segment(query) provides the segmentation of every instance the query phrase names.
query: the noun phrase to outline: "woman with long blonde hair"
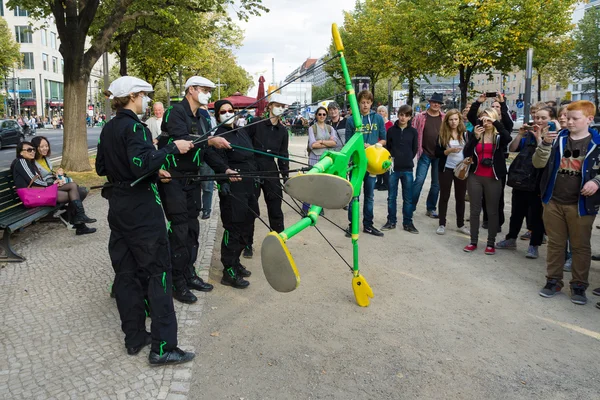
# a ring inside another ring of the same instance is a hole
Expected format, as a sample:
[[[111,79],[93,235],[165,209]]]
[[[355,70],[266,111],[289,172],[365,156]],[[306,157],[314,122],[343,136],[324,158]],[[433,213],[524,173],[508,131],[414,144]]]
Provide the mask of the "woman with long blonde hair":
[[[436,158],[439,158],[439,173],[440,197],[438,205],[439,213],[439,226],[436,233],[440,235],[445,235],[446,219],[448,204],[453,182],[454,187],[456,206],[456,214],[458,231],[470,236],[470,230],[464,225],[465,203],[465,196],[467,188],[467,181],[458,179],[454,175],[454,170],[459,163],[464,159],[463,151],[466,141],[466,134],[467,130],[464,123],[462,115],[458,109],[451,109],[445,115],[441,127],[435,151]]]
[[[471,157],[473,161],[467,183],[467,187],[470,200],[470,228],[471,242],[464,248],[464,252],[471,252],[477,249],[482,198],[485,194],[488,215],[488,232],[487,245],[485,249],[485,255],[495,255],[495,242],[499,224],[498,206],[502,192],[502,179],[508,175],[504,155],[504,149],[512,139],[510,133],[499,120],[499,116],[494,108],[487,108],[479,113],[478,120],[473,132],[469,134],[463,153],[465,157]]]

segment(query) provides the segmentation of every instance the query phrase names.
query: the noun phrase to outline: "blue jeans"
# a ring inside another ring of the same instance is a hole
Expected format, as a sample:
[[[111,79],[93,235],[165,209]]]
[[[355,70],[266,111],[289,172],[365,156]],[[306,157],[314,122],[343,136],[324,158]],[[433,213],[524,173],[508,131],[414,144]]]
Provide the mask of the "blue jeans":
[[[413,189],[413,184],[414,180],[412,171],[396,171],[391,173],[389,179],[388,200],[388,211],[387,222],[395,225],[397,222],[397,204],[398,186],[400,181],[402,185],[402,196],[403,204],[402,209],[403,221],[403,225],[408,225],[413,223],[412,219],[413,213],[412,203]]]
[[[418,161],[417,166],[416,175],[413,187],[413,195],[412,208],[414,212],[418,203],[423,186],[426,179],[429,167],[431,166],[431,185],[426,203],[427,211],[435,211],[438,200],[440,190],[439,181],[439,171],[438,167],[439,163],[439,159],[430,157],[426,154],[422,154]]]
[[[374,193],[375,186],[376,180],[376,176],[372,177],[367,173],[364,179],[363,188],[364,203],[363,206],[363,228],[369,228],[373,226]],[[352,223],[352,201],[348,208],[348,220]]]

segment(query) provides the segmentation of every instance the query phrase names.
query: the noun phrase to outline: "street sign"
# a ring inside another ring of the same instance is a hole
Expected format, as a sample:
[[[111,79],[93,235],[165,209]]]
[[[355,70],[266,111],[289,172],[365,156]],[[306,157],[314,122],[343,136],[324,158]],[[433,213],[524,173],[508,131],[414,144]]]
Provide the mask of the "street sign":
[[[516,102],[516,106],[519,110],[520,109],[524,107],[524,102],[522,101],[518,101]]]

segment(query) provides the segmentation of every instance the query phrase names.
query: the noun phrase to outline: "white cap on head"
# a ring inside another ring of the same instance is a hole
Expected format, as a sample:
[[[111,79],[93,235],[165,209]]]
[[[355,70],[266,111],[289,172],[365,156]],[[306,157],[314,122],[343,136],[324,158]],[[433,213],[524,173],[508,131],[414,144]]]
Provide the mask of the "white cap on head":
[[[275,93],[270,96],[269,103],[277,103],[290,106],[290,104],[286,96],[284,96],[280,94]]]
[[[148,93],[154,91],[152,85],[145,81],[141,79],[135,77],[127,76],[123,76],[113,81],[109,86],[108,90],[111,94],[110,99],[117,97],[123,97],[127,96],[131,93],[136,93],[144,91]]]
[[[192,76],[186,81],[185,85],[185,89],[187,89],[191,86],[198,86],[211,88],[215,88],[216,86],[213,82],[206,78],[199,76]]]

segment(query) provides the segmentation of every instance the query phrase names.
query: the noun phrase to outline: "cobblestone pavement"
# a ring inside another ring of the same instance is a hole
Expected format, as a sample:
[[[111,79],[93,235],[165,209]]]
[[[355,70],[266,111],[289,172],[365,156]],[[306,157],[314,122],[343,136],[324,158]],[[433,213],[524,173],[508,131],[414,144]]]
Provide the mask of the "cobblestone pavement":
[[[14,249],[28,259],[24,262],[0,265],[0,303],[3,310],[0,317],[0,399],[164,399],[175,400],[186,399],[189,390],[193,363],[163,368],[150,368],[147,359],[149,347],[133,357],[126,355],[118,312],[114,300],[108,296],[114,275],[107,251],[109,229],[106,219],[108,203],[96,193],[85,201],[87,214],[98,219],[96,234],[79,236],[60,223],[44,223],[28,227],[21,233],[13,235]],[[200,301],[193,305],[184,305],[175,301],[179,331],[180,348],[194,351],[198,346],[194,341],[194,333],[200,322],[207,293],[195,292]],[[215,209],[210,220],[201,221],[201,246],[197,265],[200,275],[207,278],[219,214]]]

